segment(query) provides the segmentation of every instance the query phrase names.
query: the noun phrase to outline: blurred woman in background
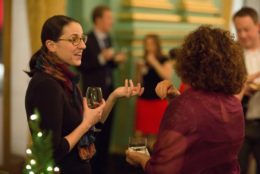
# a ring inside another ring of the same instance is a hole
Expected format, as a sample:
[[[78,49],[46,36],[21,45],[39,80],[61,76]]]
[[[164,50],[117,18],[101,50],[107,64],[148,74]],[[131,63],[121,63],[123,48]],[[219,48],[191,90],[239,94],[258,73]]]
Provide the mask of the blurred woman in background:
[[[137,82],[141,82],[145,89],[143,95],[138,98],[136,106],[136,113],[135,128],[137,136],[148,136],[148,142],[149,148],[152,148],[156,136],[158,132],[161,119],[166,108],[168,103],[164,100],[159,99],[155,92],[155,88],[157,83],[165,79],[171,79],[173,71],[172,62],[166,57],[162,53],[161,44],[158,36],[154,34],[148,34],[144,39],[144,52],[143,61],[137,64]]]

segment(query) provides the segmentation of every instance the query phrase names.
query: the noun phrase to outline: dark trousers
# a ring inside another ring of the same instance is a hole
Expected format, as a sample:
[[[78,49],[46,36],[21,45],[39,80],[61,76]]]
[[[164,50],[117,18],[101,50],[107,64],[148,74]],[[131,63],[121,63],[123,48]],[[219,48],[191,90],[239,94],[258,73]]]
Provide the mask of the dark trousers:
[[[101,132],[97,134],[95,143],[96,149],[96,153],[92,160],[91,158],[92,173],[95,174],[106,174],[108,166],[107,166],[109,154],[109,148],[111,136],[114,113],[114,111],[112,110],[102,128],[102,130]]]
[[[246,121],[245,126],[246,127],[245,132],[245,139],[243,145],[239,154],[239,159],[241,171],[241,174],[247,174],[249,161],[249,156],[252,154],[256,160],[257,166],[257,170],[256,174],[260,174],[260,131],[259,133],[260,127],[260,122],[259,120],[257,121]]]

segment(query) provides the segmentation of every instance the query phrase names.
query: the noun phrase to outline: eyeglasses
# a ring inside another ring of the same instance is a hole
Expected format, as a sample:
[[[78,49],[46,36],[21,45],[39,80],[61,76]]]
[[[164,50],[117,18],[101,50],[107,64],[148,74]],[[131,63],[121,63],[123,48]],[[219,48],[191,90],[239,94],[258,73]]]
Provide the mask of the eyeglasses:
[[[87,40],[87,36],[85,35],[84,35],[81,37],[80,37],[77,35],[72,35],[71,38],[65,39],[62,38],[58,39],[58,41],[62,40],[71,42],[74,46],[78,46],[81,42],[82,40],[85,44]]]

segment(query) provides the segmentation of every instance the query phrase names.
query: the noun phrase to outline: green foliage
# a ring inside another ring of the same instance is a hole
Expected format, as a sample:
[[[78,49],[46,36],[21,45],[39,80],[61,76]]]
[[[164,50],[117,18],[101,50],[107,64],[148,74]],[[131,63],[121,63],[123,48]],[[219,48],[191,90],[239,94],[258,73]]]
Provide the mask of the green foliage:
[[[36,109],[35,114],[31,115],[29,121],[29,125],[31,130],[32,138],[32,143],[31,147],[26,150],[27,156],[27,158],[25,166],[23,172],[23,174],[51,174],[58,173],[59,169],[56,167],[54,168],[53,154],[52,149],[52,137],[51,132],[44,131],[40,129],[40,124],[41,118],[40,120],[40,115]]]

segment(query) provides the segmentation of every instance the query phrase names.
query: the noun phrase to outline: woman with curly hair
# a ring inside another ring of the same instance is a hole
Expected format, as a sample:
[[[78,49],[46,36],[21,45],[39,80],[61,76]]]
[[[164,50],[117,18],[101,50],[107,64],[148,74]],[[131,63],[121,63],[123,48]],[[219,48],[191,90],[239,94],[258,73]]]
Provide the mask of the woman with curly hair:
[[[246,71],[244,66],[242,49],[233,39],[229,32],[218,28],[213,28],[209,26],[202,26],[187,36],[177,57],[176,64],[176,71],[181,78],[183,82],[191,86],[184,93],[176,97],[170,102],[162,120],[157,141],[154,147],[154,152],[151,157],[137,152],[126,151],[127,159],[130,164],[142,166],[146,173],[161,174],[222,174],[239,174],[240,172],[237,156],[243,141],[244,135],[243,129],[244,125],[242,106],[239,99],[234,95],[240,92],[246,77]],[[167,82],[163,82],[156,87],[157,95],[163,98],[167,93],[165,86],[172,88]]]

